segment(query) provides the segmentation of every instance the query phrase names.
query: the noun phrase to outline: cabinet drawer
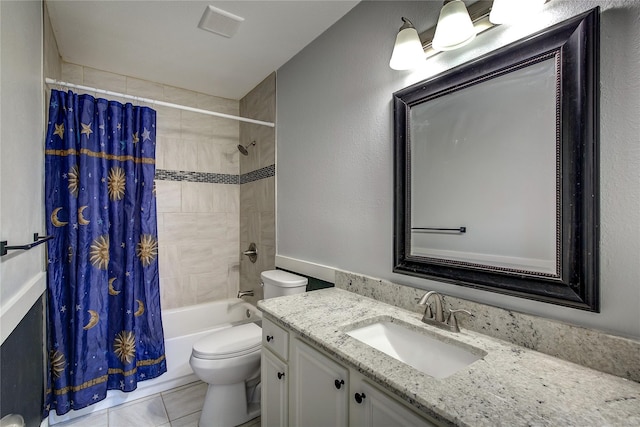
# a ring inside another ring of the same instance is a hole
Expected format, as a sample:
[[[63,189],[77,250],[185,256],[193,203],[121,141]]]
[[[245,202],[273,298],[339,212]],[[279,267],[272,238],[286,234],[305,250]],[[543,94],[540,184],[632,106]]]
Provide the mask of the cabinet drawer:
[[[279,356],[282,360],[287,361],[288,359],[288,342],[289,336],[287,331],[265,318],[262,319],[262,344],[264,348],[267,348],[275,354]]]

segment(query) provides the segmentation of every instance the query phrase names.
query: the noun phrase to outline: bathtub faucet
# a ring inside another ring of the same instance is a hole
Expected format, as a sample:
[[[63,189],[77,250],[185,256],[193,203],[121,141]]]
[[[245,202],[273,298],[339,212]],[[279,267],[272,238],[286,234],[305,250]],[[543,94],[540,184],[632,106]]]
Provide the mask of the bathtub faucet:
[[[237,297],[238,298],[240,298],[246,296],[254,296],[254,292],[253,290],[249,290],[247,291],[239,291]]]

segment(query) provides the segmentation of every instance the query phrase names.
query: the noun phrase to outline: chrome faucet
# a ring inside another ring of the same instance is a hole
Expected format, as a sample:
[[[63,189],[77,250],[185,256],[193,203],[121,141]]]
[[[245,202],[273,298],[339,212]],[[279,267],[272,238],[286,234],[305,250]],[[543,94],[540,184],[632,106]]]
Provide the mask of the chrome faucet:
[[[460,332],[460,330],[455,314],[460,312],[470,315],[472,314],[468,311],[463,309],[450,309],[446,321],[444,315],[444,305],[442,297],[440,294],[434,291],[428,291],[418,302],[419,305],[426,305],[424,314],[422,320],[422,322],[444,329],[447,329],[453,332]],[[432,310],[430,299],[434,299],[435,306]]]
[[[239,291],[237,295],[237,298],[240,298],[246,296],[254,296],[254,290],[249,290],[245,291]]]

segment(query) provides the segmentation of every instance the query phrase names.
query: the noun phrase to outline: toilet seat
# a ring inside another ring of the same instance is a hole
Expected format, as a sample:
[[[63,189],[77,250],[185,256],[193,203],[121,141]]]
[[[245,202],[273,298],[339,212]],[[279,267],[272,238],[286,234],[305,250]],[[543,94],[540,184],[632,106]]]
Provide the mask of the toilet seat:
[[[209,360],[228,359],[252,353],[260,350],[261,346],[262,333],[262,329],[254,323],[246,323],[248,324],[239,325],[214,332],[200,339],[193,345],[192,352],[193,357]]]

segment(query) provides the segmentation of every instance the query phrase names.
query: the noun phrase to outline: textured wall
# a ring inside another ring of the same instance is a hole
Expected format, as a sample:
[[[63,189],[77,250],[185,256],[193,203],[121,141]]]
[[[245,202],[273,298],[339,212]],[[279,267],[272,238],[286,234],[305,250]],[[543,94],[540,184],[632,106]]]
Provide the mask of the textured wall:
[[[407,16],[421,32],[435,24],[441,2],[363,2],[286,64],[278,70],[277,129],[278,173],[277,198],[277,235],[278,255],[364,274],[424,289],[434,289],[454,296],[636,337],[640,337],[640,164],[638,141],[640,133],[640,82],[636,76],[640,60],[640,3],[632,0],[600,1],[572,0],[554,0],[546,4],[543,12],[521,27],[502,26],[481,35],[470,45],[457,51],[441,53],[415,72],[395,72],[387,66],[401,16]],[[392,273],[393,175],[393,129],[391,96],[394,91],[429,77],[596,6],[601,6],[601,282],[601,313],[591,313]]]

